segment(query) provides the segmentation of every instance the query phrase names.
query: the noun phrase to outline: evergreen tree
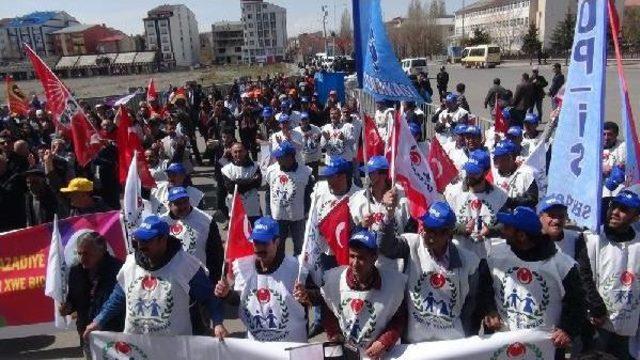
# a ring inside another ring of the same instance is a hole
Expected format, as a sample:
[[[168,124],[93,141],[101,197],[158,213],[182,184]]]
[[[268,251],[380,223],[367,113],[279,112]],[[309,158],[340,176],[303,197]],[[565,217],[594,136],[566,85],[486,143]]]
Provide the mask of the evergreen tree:
[[[575,14],[567,13],[563,21],[560,22],[555,28],[551,36],[551,47],[554,52],[563,55],[565,59],[565,65],[568,65],[570,49],[572,48],[575,29]]]
[[[529,27],[528,31],[523,35],[522,40],[522,46],[521,51],[529,55],[530,59],[530,66],[533,61],[533,57],[537,52],[541,51],[541,47],[542,45],[539,39],[538,34],[538,28],[532,23]]]

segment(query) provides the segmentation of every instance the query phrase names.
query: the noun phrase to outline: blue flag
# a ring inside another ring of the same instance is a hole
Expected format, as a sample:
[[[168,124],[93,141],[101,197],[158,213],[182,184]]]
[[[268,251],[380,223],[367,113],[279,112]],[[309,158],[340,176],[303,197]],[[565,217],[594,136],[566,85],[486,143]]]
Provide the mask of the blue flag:
[[[344,81],[345,73],[339,72],[335,73],[331,73],[324,71],[320,71],[315,74],[314,78],[315,92],[317,92],[321,103],[325,104],[328,98],[330,90],[335,90],[338,94],[338,100],[343,104],[345,100],[345,90]]]
[[[354,29],[356,29],[355,39],[356,59],[356,67],[360,61],[362,65],[358,67],[359,75],[362,70],[362,88],[374,97],[376,101],[383,100],[425,102],[411,81],[403,71],[387,36],[381,12],[380,0],[354,0],[354,19]]]
[[[577,17],[571,61],[557,130],[553,146],[549,175],[548,195],[557,197],[567,205],[569,217],[580,226],[584,226],[594,231],[599,231],[602,193],[602,166],[601,159],[603,135],[606,57],[607,15],[607,2],[602,0],[580,0],[577,9]]]

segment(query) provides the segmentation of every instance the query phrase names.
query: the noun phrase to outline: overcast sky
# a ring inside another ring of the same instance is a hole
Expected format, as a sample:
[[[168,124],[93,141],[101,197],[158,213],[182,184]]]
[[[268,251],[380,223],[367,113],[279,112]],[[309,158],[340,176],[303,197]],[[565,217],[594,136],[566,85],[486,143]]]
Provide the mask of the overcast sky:
[[[128,34],[138,34],[143,32],[142,18],[146,16],[146,12],[154,7],[169,2],[158,0],[110,0],[106,1],[80,0],[19,0],[15,1],[5,0],[0,0],[0,18],[21,16],[35,11],[58,10],[63,10],[75,17],[82,23],[104,23],[108,26],[121,30]],[[287,8],[288,36],[293,36],[302,32],[312,32],[322,29],[321,5],[328,5],[329,9],[328,27],[338,29],[340,21],[340,17],[345,8],[351,8],[351,0],[271,0],[270,2]],[[224,20],[240,20],[240,0],[185,0],[173,3],[182,3],[189,7],[195,14],[201,32],[210,31],[212,22]],[[389,19],[398,16],[405,16],[409,0],[381,0],[385,18]],[[450,14],[461,5],[462,0],[446,0],[447,9]],[[466,1],[471,4],[472,0]]]

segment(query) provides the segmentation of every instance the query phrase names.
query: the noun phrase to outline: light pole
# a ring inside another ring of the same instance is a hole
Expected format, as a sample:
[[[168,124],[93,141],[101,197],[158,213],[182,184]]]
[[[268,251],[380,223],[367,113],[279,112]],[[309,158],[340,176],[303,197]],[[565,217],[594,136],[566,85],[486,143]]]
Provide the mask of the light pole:
[[[323,13],[323,25],[324,47],[325,53],[327,57],[328,55],[328,42],[327,38],[326,25],[328,14],[328,9],[327,5],[322,5],[321,10]]]
[[[462,0],[462,7],[463,11],[462,16],[462,39],[466,38],[465,37],[465,19],[466,15],[464,11],[465,5],[465,0]]]

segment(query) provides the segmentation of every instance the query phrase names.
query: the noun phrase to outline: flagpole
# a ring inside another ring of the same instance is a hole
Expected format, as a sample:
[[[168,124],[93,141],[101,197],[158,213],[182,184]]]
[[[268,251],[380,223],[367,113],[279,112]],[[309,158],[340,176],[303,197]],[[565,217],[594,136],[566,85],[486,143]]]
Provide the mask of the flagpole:
[[[228,232],[227,236],[227,240],[225,244],[223,261],[222,263],[221,276],[221,280],[225,280],[225,267],[226,263],[227,255],[230,239],[230,232]],[[235,184],[234,190],[234,194],[232,199],[232,203],[230,216],[229,221],[229,229],[231,229],[231,225],[233,220],[234,210],[236,197],[238,193],[238,184]]]
[[[302,273],[303,263],[306,262],[305,255],[306,250],[308,246],[309,236],[311,232],[312,226],[315,226],[315,224],[311,224],[312,216],[309,215],[306,223],[301,254],[302,256],[302,261],[299,260],[298,273],[296,278],[298,283],[302,281],[300,277]],[[312,196],[309,214],[313,214],[315,210],[317,196]]]
[[[365,114],[363,108],[363,91],[361,88],[358,93],[358,97],[359,113],[362,124],[361,129],[361,133],[363,148],[362,154],[363,154],[364,169],[365,175],[364,185],[365,193],[367,200],[367,210],[369,214],[371,213],[370,196],[370,178],[368,170],[368,155],[367,146],[368,148]]]
[[[396,111],[393,123],[391,134],[392,134],[391,143],[391,173],[392,189],[395,188],[396,182],[396,160],[398,129],[398,123],[401,118],[403,109],[401,104],[400,109]]]

